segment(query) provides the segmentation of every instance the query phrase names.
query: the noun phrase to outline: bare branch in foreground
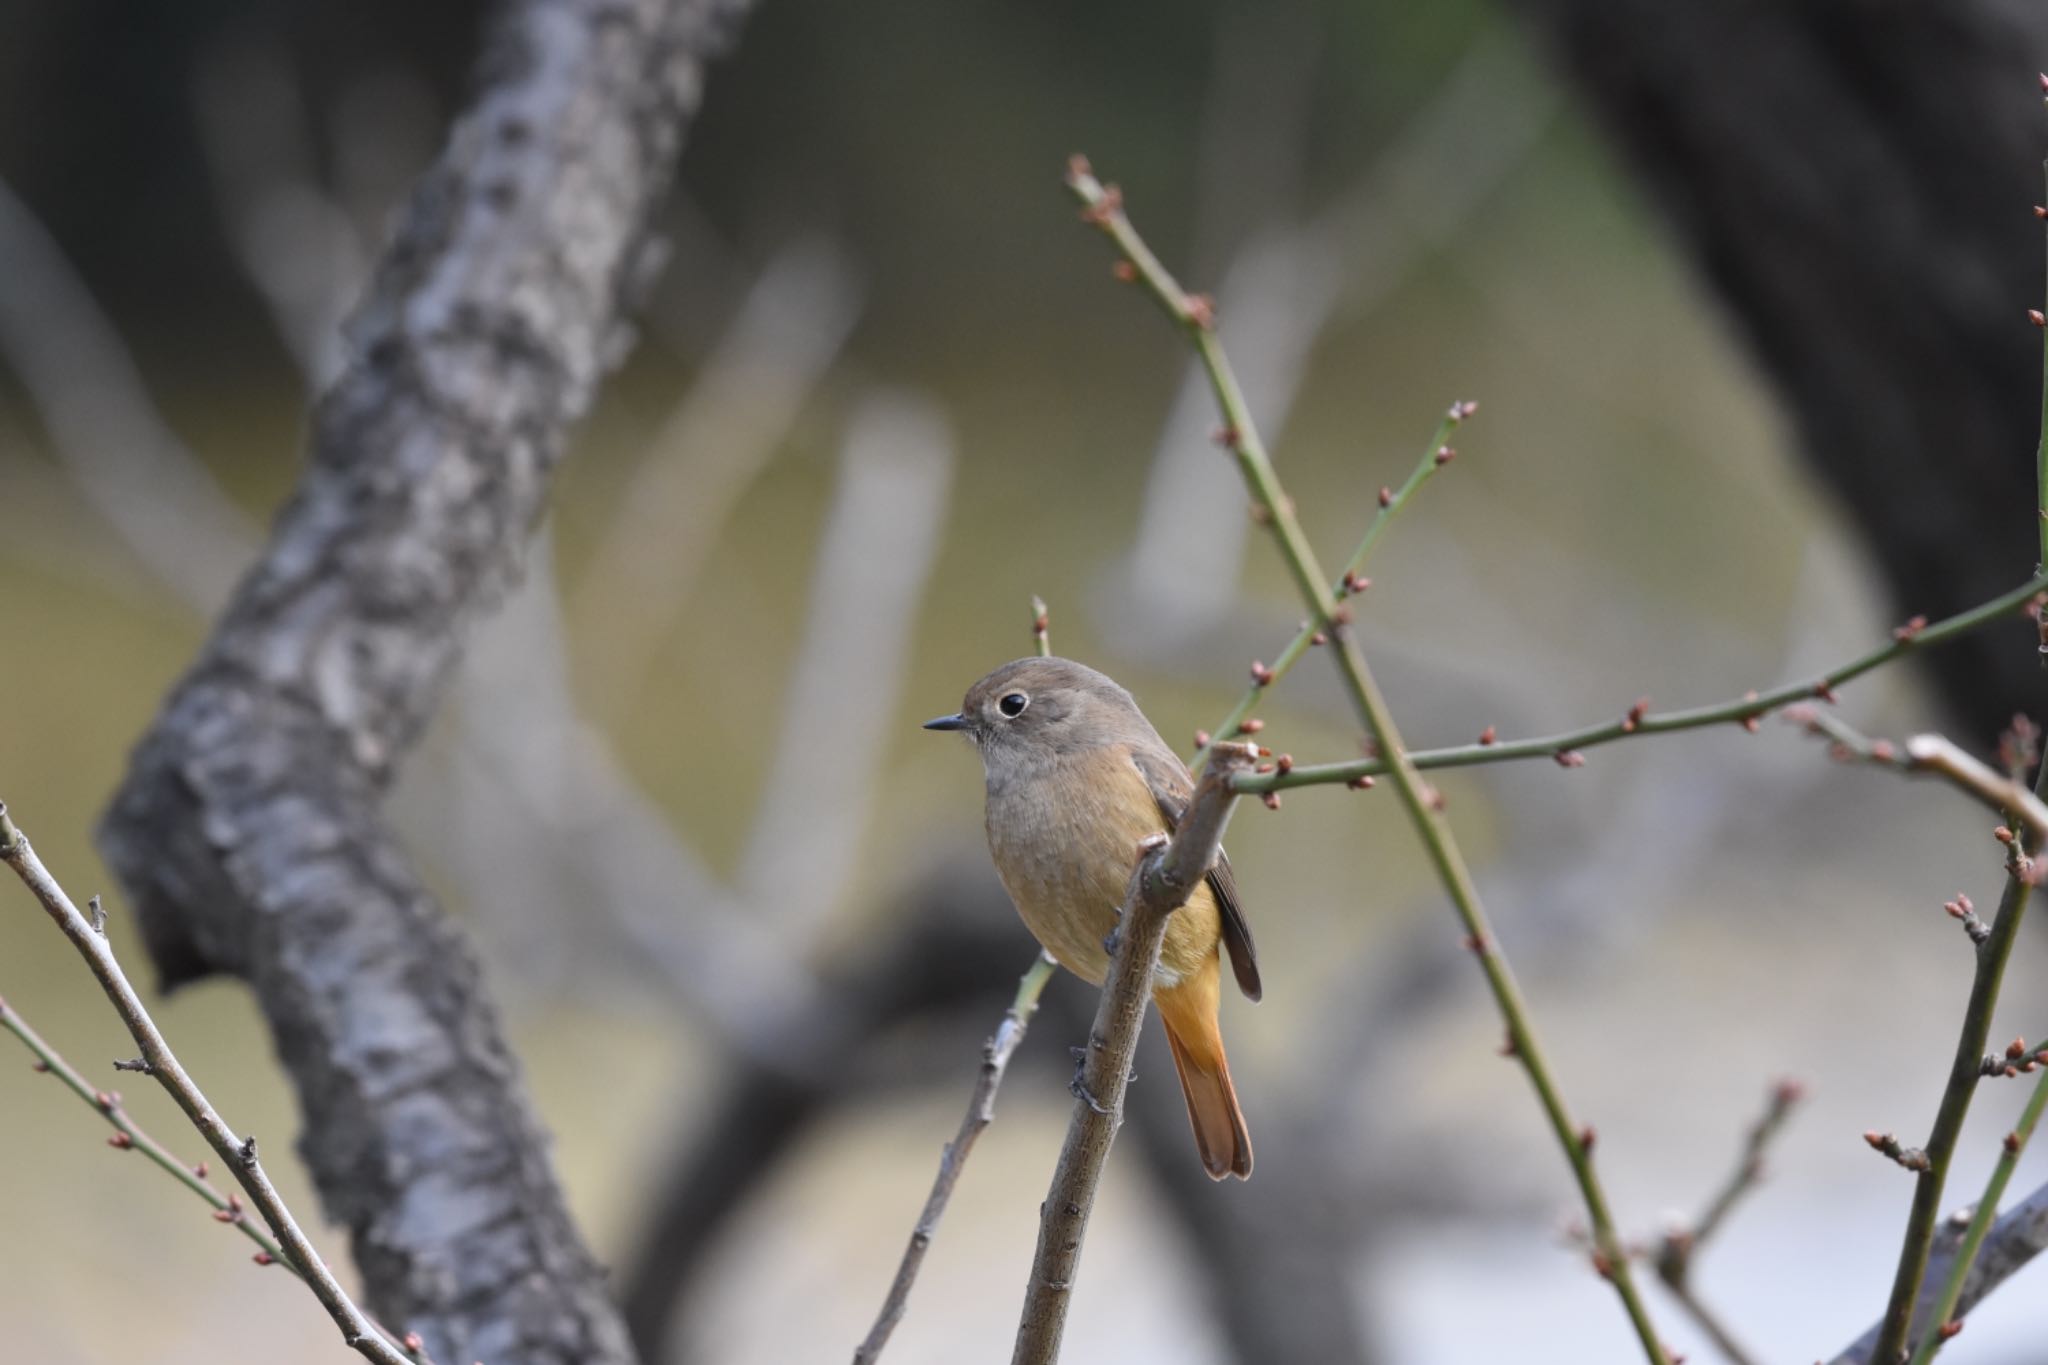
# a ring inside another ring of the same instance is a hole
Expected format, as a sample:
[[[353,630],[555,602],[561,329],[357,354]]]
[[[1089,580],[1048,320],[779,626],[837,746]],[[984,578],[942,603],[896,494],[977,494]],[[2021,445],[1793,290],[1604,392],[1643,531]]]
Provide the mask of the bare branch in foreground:
[[[0,859],[13,869],[84,958],[141,1051],[141,1060],[220,1158],[267,1222],[288,1263],[295,1268],[340,1330],[344,1341],[360,1355],[381,1365],[405,1365],[415,1358],[386,1339],[345,1293],[294,1219],[258,1159],[255,1137],[240,1137],[227,1125],[179,1062],[125,975],[102,928],[90,922],[48,871],[0,802]]]
[[[1058,965],[1042,952],[1020,981],[1015,998],[995,1032],[983,1045],[981,1064],[968,1106],[955,1137],[945,1148],[937,1174],[878,1317],[853,1356],[854,1365],[873,1365],[906,1311],[909,1293],[974,1143],[992,1121],[994,1101],[1012,1055],[1021,1044],[1041,993]]]
[[[1213,749],[1186,813],[1171,841],[1163,834],[1143,845],[1121,910],[1116,945],[1080,1068],[1073,1085],[1078,1100],[1041,1215],[1041,1229],[1013,1356],[1013,1365],[1050,1365],[1057,1359],[1086,1228],[1109,1150],[1122,1119],[1123,1103],[1138,1035],[1152,991],[1152,979],[1171,914],[1184,904],[1212,867],[1236,798],[1228,779],[1254,762],[1257,751],[1248,746],[1220,742]]]

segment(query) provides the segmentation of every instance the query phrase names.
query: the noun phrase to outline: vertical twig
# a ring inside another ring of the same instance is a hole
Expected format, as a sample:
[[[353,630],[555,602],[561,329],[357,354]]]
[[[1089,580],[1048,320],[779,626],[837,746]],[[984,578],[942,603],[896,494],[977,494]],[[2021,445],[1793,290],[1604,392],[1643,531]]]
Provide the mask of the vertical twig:
[[[1614,1287],[1652,1365],[1668,1365],[1668,1356],[1648,1316],[1592,1161],[1593,1132],[1573,1120],[1539,1045],[1515,979],[1495,939],[1476,888],[1442,812],[1442,796],[1422,778],[1409,757],[1378,684],[1348,631],[1349,611],[1327,594],[1326,582],[1253,423],[1241,388],[1216,336],[1213,303],[1185,291],[1140,238],[1122,211],[1120,192],[1099,182],[1081,157],[1071,163],[1067,184],[1084,206],[1083,218],[1109,236],[1149,293],[1188,339],[1203,363],[1224,421],[1224,438],[1306,604],[1333,644],[1332,654],[1354,706],[1394,780],[1404,806],[1452,902],[1507,1027],[1509,1049],[1525,1069],[1578,1184],[1591,1223],[1595,1267]]]
[[[259,1162],[255,1137],[239,1138],[220,1116],[173,1053],[116,959],[102,927],[88,920],[46,868],[0,802],[0,859],[12,868],[84,958],[141,1051],[142,1070],[155,1077],[221,1159],[265,1219],[289,1263],[295,1267],[340,1330],[346,1344],[367,1359],[386,1365],[409,1365],[408,1353],[386,1340],[340,1286],[297,1223]]]
[[[1022,1042],[1041,995],[1058,964],[1042,950],[1020,980],[1016,995],[995,1033],[983,1045],[982,1060],[966,1111],[955,1137],[943,1150],[940,1166],[877,1319],[853,1355],[854,1365],[870,1365],[877,1360],[906,1310],[908,1296],[967,1158],[982,1131],[992,1122],[994,1102],[1011,1057]],[[1050,657],[1049,614],[1045,601],[1033,595],[1031,629],[1037,656]]]
[[[1174,836],[1157,835],[1142,844],[1119,917],[1116,945],[1074,1087],[1077,1100],[1041,1216],[1040,1232],[1013,1355],[1013,1365],[1050,1365],[1057,1360],[1084,1236],[1109,1150],[1120,1125],[1131,1063],[1152,988],[1152,979],[1170,917],[1200,885],[1213,863],[1235,799],[1228,778],[1253,762],[1254,751],[1243,745],[1218,743]]]

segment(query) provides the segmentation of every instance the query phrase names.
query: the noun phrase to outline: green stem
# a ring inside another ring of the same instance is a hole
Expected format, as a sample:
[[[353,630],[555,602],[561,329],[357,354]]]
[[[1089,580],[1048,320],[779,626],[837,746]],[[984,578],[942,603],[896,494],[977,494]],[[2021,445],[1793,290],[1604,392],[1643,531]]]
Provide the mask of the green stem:
[[[1925,1275],[1939,1218],[1945,1180],[1982,1072],[1982,1061],[2002,980],[2032,888],[2019,859],[2036,851],[2039,841],[2023,835],[2013,846],[2006,885],[1987,937],[1976,949],[1977,964],[1951,1069],[1930,1135],[1923,1147],[1929,1163],[1918,1175],[1893,1285],[1871,1361],[1876,1365],[1905,1359],[1916,1297]],[[2036,794],[2048,794],[2048,762],[2042,764],[2035,781]]]
[[[1337,582],[1328,589],[1326,610],[1334,614],[1347,595],[1383,531],[1426,481],[1446,462],[1438,456],[1450,434],[1472,410],[1468,404],[1454,404],[1439,423],[1417,464],[1399,489],[1388,495],[1347,561]],[[1285,676],[1308,649],[1326,637],[1321,621],[1310,619],[1280,653],[1263,678],[1257,677],[1214,731],[1216,738],[1231,739],[1239,733],[1239,727],[1268,688]],[[1207,757],[1198,753],[1191,766],[1198,774]]]
[[[1993,599],[1876,648],[1813,679],[1711,705],[1624,718],[1543,737],[1415,751],[1407,756],[1418,769],[1463,767],[1537,758],[1554,759],[1618,740],[1733,723],[1745,723],[1792,704],[1829,696],[1835,689],[1910,652],[1946,643],[2014,612],[2048,591],[2048,573],[2042,573]],[[1387,773],[1390,767],[1383,756],[1337,763],[1295,766],[1288,772],[1243,775],[1233,785],[1244,795],[1320,784],[1337,784]]]
[[[2012,1175],[2048,1103],[2048,1072],[2043,1072],[2017,1124],[2003,1142],[2000,1155],[1956,1253],[1927,1329],[1911,1365],[1928,1365],[1945,1341],[1940,1329],[1953,1318],[1966,1281]]]
[[[1316,625],[1328,633],[1346,690],[1394,778],[1403,802],[1462,923],[1505,1023],[1512,1050],[1525,1069],[1578,1184],[1591,1224],[1598,1270],[1614,1285],[1651,1365],[1670,1365],[1668,1356],[1649,1318],[1591,1158],[1592,1134],[1574,1122],[1536,1038],[1524,1000],[1495,939],[1476,888],[1441,810],[1439,798],[1407,755],[1394,720],[1370,670],[1324,591],[1326,582],[1258,434],[1236,378],[1214,332],[1210,305],[1187,294],[1148,249],[1120,209],[1120,195],[1106,189],[1077,157],[1067,183],[1085,207],[1084,216],[1110,236],[1152,296],[1188,335],[1202,362],[1227,427],[1225,435],[1252,494],[1263,511],[1294,582]]]
[[[236,1214],[233,1225],[285,1269],[297,1276],[297,1269],[278,1244],[228,1198],[133,1121],[112,1092],[98,1090],[62,1057],[6,1001],[0,1001],[0,1027],[15,1035],[37,1059],[40,1069],[52,1075],[118,1132],[124,1135],[132,1149],[139,1152],[219,1212]]]

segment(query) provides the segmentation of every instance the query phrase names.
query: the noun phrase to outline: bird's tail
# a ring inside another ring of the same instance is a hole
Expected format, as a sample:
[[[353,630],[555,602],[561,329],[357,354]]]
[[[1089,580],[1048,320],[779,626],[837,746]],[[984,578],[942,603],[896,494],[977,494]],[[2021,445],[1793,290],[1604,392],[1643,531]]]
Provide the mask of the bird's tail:
[[[1253,1155],[1246,1124],[1231,1078],[1218,1023],[1218,966],[1211,960],[1207,971],[1155,996],[1182,1087],[1193,1132],[1203,1165],[1212,1179],[1248,1178],[1252,1169]]]

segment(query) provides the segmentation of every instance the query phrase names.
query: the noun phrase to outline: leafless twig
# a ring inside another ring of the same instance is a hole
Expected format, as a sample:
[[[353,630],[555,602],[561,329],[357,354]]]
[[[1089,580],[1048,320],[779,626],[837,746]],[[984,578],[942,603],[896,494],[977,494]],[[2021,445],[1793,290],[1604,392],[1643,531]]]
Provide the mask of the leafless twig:
[[[259,1161],[255,1137],[240,1137],[227,1125],[175,1056],[123,971],[103,930],[84,915],[46,868],[0,802],[0,859],[12,868],[83,957],[141,1051],[141,1060],[209,1144],[264,1218],[288,1262],[294,1266],[340,1330],[345,1342],[362,1356],[385,1365],[407,1365],[414,1357],[385,1338],[346,1294],[296,1222]]]
[[[994,1034],[983,1045],[981,1063],[965,1114],[953,1140],[946,1146],[934,1182],[875,1323],[853,1355],[854,1365],[868,1365],[877,1360],[907,1308],[908,1296],[967,1159],[979,1135],[992,1122],[994,1101],[1012,1055],[1022,1042],[1042,990],[1058,967],[1043,951],[1020,981],[1015,997]]]

